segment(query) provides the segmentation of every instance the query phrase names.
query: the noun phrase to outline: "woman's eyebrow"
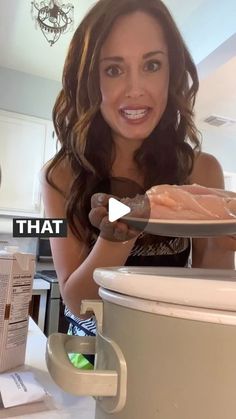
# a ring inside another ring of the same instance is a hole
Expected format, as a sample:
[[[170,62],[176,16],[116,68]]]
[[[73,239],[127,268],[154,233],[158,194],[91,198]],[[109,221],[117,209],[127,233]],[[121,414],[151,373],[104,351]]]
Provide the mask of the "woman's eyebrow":
[[[153,56],[153,55],[160,54],[166,55],[166,52],[162,50],[155,50],[157,51],[152,51],[147,53],[143,55],[143,59],[149,58]]]
[[[123,62],[124,60],[125,59],[119,56],[112,56],[110,57],[105,57],[100,60],[100,62],[107,61],[119,62]],[[166,53],[165,51],[159,50],[155,50],[157,51],[152,51],[144,54],[143,57],[143,59],[149,58],[157,54],[161,54],[165,55]]]

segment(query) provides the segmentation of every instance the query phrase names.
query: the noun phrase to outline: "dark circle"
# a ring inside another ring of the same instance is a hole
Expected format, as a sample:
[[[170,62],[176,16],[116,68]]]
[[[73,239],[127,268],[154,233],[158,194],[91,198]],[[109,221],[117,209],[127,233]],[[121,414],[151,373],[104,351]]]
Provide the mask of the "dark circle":
[[[144,230],[150,218],[150,204],[149,199],[143,187],[134,181],[127,178],[119,177],[112,177],[98,183],[96,186],[96,192],[99,192],[108,194],[122,203],[126,205],[131,209],[130,213],[126,215],[118,220],[119,227],[124,227],[117,229],[117,222],[107,222],[107,229],[101,229],[100,233],[101,237],[114,242],[123,242],[139,236]],[[106,232],[109,231],[109,234]]]

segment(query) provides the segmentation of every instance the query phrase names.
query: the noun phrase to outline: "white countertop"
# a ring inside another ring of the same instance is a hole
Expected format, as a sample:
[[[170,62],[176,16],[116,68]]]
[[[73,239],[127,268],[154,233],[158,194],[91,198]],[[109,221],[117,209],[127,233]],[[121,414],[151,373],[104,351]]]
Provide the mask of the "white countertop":
[[[44,280],[45,279],[38,278],[34,278],[33,281],[33,291],[40,290],[45,290],[50,289],[50,284],[49,282]]]
[[[27,345],[25,365],[19,368],[19,370],[28,370],[34,373],[36,379],[45,389],[50,395],[46,397],[44,401],[5,409],[0,407],[0,419],[6,418],[17,419],[39,419],[43,418],[48,419],[94,419],[95,411],[95,400],[91,397],[76,397],[65,392],[58,387],[52,380],[47,370],[45,359],[46,338],[34,321],[30,317]]]

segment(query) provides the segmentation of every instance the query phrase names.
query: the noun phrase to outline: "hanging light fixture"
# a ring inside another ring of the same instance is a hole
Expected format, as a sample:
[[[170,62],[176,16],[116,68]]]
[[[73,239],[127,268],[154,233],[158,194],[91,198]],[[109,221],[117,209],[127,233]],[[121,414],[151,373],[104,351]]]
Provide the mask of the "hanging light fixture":
[[[71,3],[66,4],[61,2],[60,0],[49,0],[39,1],[35,0],[31,2],[31,8],[32,18],[35,19],[36,27],[39,26],[44,36],[51,46],[59,39],[62,33],[66,33],[71,29],[73,25],[73,21],[74,7]]]

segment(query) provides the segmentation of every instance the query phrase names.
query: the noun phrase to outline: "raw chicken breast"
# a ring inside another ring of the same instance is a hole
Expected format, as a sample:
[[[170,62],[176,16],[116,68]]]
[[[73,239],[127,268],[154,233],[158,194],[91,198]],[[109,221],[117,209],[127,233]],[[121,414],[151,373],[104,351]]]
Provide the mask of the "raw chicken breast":
[[[185,185],[181,186],[171,185],[157,185],[147,191],[147,195],[149,199],[151,211],[150,218],[157,219],[163,219],[204,220],[219,219],[219,220],[236,218],[236,194],[218,189],[210,188],[206,188],[199,185]]]

